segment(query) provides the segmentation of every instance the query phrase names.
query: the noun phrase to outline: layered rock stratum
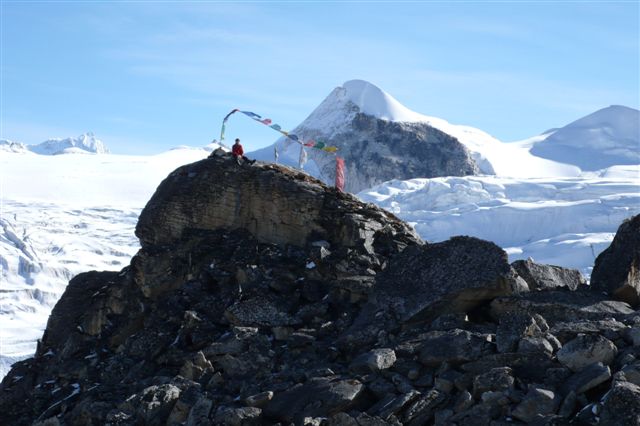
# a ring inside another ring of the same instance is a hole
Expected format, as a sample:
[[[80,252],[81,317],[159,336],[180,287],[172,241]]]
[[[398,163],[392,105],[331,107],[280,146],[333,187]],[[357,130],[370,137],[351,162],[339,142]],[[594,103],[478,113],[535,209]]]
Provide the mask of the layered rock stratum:
[[[211,158],[178,168],[163,181],[141,215],[136,231],[142,246],[130,265],[119,272],[87,272],[74,278],[53,311],[34,357],[16,364],[0,385],[1,424],[15,425],[354,425],[367,425],[640,424],[640,314],[629,305],[629,287],[635,288],[636,260],[600,260],[597,268],[620,267],[609,284],[589,288],[576,271],[530,262],[509,265],[506,253],[492,242],[461,236],[434,245],[421,241],[409,226],[387,212],[329,187],[300,172],[272,164],[238,164],[231,156],[217,151]],[[616,236],[615,246],[637,251],[634,219]]]

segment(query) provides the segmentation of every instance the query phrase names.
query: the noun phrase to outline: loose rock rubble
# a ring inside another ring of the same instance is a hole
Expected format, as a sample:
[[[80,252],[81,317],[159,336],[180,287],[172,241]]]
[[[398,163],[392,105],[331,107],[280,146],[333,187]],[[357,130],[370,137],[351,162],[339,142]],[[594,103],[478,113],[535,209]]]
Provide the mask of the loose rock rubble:
[[[599,275],[599,286],[588,287],[576,272],[528,261],[508,264],[506,253],[492,243],[464,236],[433,245],[422,242],[409,227],[390,214],[326,186],[305,175],[276,165],[240,165],[224,154],[176,169],[160,186],[141,215],[137,231],[142,247],[129,266],[119,272],[87,272],[74,278],[53,311],[34,358],[15,364],[0,386],[1,424],[16,425],[321,425],[325,426],[440,425],[640,425],[640,314],[632,308],[637,263],[622,261],[617,267],[628,269]],[[613,244],[637,252],[638,239],[628,228],[638,222],[638,217],[623,225]],[[627,277],[611,283],[605,276]]]

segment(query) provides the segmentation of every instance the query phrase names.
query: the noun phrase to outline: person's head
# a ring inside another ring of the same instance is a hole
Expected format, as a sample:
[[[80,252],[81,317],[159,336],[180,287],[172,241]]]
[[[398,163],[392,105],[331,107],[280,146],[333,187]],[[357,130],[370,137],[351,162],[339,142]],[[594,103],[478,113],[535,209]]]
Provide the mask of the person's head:
[[[240,139],[238,138],[235,139],[235,144],[240,144]]]

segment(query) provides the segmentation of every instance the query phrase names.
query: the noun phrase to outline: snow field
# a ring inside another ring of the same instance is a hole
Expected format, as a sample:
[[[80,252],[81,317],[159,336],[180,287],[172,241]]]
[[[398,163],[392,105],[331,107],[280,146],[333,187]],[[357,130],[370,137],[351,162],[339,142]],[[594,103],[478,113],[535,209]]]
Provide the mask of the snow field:
[[[452,177],[388,182],[357,194],[364,201],[374,203],[390,211],[413,225],[422,238],[431,242],[443,241],[454,235],[469,235],[495,242],[509,253],[511,261],[531,257],[538,262],[574,268],[589,276],[596,256],[607,247],[621,222],[627,218],[640,213],[640,180],[612,171],[608,173],[617,177],[519,179],[494,176]]]

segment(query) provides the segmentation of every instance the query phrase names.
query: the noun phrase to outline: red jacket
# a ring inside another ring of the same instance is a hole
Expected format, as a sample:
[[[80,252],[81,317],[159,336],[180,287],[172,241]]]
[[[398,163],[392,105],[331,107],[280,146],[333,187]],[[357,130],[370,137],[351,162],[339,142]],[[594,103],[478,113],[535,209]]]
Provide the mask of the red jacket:
[[[232,147],[232,154],[235,156],[243,156],[244,153],[242,145],[238,143],[239,144],[234,144]]]

